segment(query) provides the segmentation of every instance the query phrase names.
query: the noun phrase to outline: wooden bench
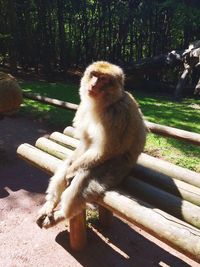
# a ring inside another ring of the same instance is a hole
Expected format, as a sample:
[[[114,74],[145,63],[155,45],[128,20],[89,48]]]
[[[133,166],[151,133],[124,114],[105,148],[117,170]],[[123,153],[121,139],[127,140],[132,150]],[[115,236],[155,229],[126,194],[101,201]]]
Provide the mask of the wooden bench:
[[[105,226],[111,224],[113,212],[120,217],[138,226],[169,245],[200,263],[200,174],[153,157],[143,153],[140,157],[130,176],[126,178],[122,185],[114,190],[106,192],[105,196],[99,200],[99,220]],[[73,137],[73,127],[67,127],[63,133],[57,132],[53,132],[48,138],[42,137],[37,140],[34,146],[27,144],[20,145],[17,150],[18,155],[30,163],[39,168],[52,175],[60,165],[61,161],[71,154],[73,149],[77,146],[79,141]],[[80,250],[84,248],[86,241],[85,212],[84,212],[70,220],[70,244],[73,249]],[[182,132],[184,136],[192,136],[189,132],[180,130],[177,134],[180,138]],[[200,135],[195,133],[194,143],[200,145]]]

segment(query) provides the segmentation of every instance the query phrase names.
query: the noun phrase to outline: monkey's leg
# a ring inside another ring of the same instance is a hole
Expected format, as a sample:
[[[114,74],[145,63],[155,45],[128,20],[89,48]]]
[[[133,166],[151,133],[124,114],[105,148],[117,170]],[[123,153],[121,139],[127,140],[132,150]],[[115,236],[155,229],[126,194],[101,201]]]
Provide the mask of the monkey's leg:
[[[65,219],[69,219],[73,217],[82,211],[85,206],[86,201],[83,195],[83,190],[84,192],[85,187],[87,187],[87,180],[89,179],[88,172],[86,171],[80,171],[73,179],[69,187],[66,188],[61,197],[61,207],[60,209],[50,213],[51,214],[46,214],[46,216],[42,218],[40,226],[41,227],[47,228],[52,226]]]
[[[72,175],[67,177],[66,176],[68,169],[75,160],[80,157],[85,150],[85,145],[80,144],[77,148],[68,159],[65,160],[56,172],[55,175],[51,178],[47,191],[46,202],[39,212],[39,216],[37,220],[37,224],[41,227],[43,226],[43,222],[46,218],[47,217],[52,218],[52,213],[54,209],[57,205],[60,200],[61,195],[65,189],[68,185],[69,184],[67,180],[70,180],[72,177]]]
[[[65,178],[66,173],[70,163],[69,160],[67,160],[63,162],[63,163],[60,167],[56,172],[54,176],[52,176],[48,187],[47,190],[46,201],[42,208],[41,208],[39,212],[39,216],[37,220],[37,224],[41,227],[42,227],[43,222],[47,216],[51,217],[52,215],[53,210],[57,205],[60,200],[61,195],[62,193],[65,189],[67,185],[67,182]]]

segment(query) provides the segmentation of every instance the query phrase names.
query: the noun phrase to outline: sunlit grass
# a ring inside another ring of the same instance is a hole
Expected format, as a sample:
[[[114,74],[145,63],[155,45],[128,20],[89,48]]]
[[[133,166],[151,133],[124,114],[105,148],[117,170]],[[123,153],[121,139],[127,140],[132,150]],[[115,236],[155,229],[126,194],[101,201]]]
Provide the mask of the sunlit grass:
[[[74,103],[79,103],[79,98],[78,89],[77,85],[70,83],[55,83],[50,83],[39,81],[35,82],[23,82],[20,84],[23,90],[23,91],[28,92],[36,93],[40,94],[44,96],[48,96],[48,97],[66,101]]]
[[[178,165],[195,171],[200,172],[200,148],[196,146],[186,143],[170,138],[166,138],[153,134],[148,134],[147,142],[145,148],[145,152],[161,159],[163,159]]]
[[[64,109],[55,107],[51,105],[47,105],[33,100],[25,99],[22,107],[21,112],[25,115],[30,115],[36,118],[39,118],[49,125],[55,128],[62,128],[66,126],[71,124],[74,116],[74,112]],[[48,96],[48,97],[66,101],[74,103],[79,103],[79,99],[78,88],[76,85],[72,84],[58,83],[36,82],[23,82],[20,84],[24,92],[28,92],[40,94],[44,96]]]
[[[185,99],[179,103],[173,101],[170,97],[164,96],[149,96],[142,94],[141,95],[137,93],[136,96],[137,99],[140,104],[141,108],[146,119],[153,122],[186,130],[195,132],[200,133],[200,100],[190,99]]]
[[[178,128],[198,133],[200,133],[200,100],[186,99],[180,103],[175,102],[167,96],[157,96],[150,94],[138,92],[133,92],[136,98],[146,119],[153,122]],[[180,166],[185,167],[200,172],[200,148],[174,139],[161,137],[153,134],[149,134],[148,137],[145,149],[146,152],[152,155],[169,161]],[[21,112],[25,115],[28,115],[39,118],[54,128],[59,129],[63,129],[65,126],[70,125],[74,116],[74,112],[55,107],[30,100],[25,99]],[[46,96],[74,103],[79,103],[78,86],[73,84],[37,82],[24,82],[20,84],[24,91],[36,93]]]
[[[175,102],[167,96],[160,96],[144,95],[136,93],[136,97],[147,120],[156,123],[182,129],[193,132],[200,133],[200,100],[189,99],[185,99],[179,103]],[[195,171],[200,172],[200,147],[196,146],[183,142],[170,138],[166,138],[153,134],[148,134],[147,143],[144,151],[152,155],[163,159],[169,161],[182,167],[188,168]]]

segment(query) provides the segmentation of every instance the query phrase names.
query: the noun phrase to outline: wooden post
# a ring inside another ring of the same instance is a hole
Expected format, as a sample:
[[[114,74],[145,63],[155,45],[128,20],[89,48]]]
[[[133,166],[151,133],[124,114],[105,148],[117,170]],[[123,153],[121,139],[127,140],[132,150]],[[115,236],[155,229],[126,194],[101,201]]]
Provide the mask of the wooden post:
[[[105,208],[104,207],[99,205],[99,220],[100,224],[106,227],[107,227],[111,226],[113,219],[113,213],[109,210]]]
[[[85,247],[87,241],[86,232],[86,216],[85,209],[84,211],[72,218],[69,223],[70,233],[70,245],[73,250],[80,251]]]

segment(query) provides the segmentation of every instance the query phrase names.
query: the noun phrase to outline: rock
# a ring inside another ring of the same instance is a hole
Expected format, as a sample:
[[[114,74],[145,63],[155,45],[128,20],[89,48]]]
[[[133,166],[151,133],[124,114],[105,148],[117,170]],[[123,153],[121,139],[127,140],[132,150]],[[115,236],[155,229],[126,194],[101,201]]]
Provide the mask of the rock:
[[[17,112],[22,102],[22,92],[20,87],[16,79],[11,75],[6,73],[0,72],[0,116],[9,115],[11,115]]]

